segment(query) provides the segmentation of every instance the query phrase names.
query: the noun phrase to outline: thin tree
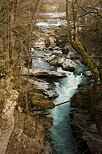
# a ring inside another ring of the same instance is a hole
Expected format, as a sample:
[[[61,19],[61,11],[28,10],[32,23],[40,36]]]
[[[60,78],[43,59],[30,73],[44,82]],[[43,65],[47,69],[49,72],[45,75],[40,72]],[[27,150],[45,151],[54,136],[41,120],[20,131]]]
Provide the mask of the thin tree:
[[[94,104],[95,105],[97,100],[96,99],[97,85],[99,81],[101,84],[101,78],[102,78],[100,74],[100,73],[102,70],[102,68],[99,68],[96,63],[89,55],[87,51],[85,49],[80,41],[79,35],[78,32],[78,28],[77,24],[78,20],[78,16],[77,5],[78,7],[77,3],[79,3],[75,0],[71,0],[73,1],[66,0],[66,14],[67,24],[67,28],[68,40],[74,49],[80,54],[82,58],[86,63],[92,74],[94,79],[94,81],[91,94],[92,95],[91,98],[91,108],[94,108]],[[70,23],[70,12],[68,8],[69,8],[69,5],[72,9],[73,23],[74,25],[72,29],[72,27]],[[74,32],[73,33],[73,28],[74,28]]]

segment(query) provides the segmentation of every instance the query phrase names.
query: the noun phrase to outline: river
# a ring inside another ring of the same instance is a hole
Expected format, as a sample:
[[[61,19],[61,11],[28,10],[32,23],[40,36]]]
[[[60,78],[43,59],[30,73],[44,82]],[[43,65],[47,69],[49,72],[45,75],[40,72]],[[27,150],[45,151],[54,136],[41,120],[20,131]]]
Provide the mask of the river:
[[[53,119],[53,125],[51,129],[50,129],[52,133],[51,138],[52,136],[53,153],[56,154],[76,154],[78,153],[76,148],[74,139],[73,137],[71,128],[70,123],[70,101],[69,103],[58,106],[51,110],[50,111],[51,114],[50,115]],[[55,86],[54,88],[57,92],[59,95],[57,98],[53,99],[54,104],[55,104],[69,100],[74,95],[78,88],[78,85],[83,81],[83,77],[81,74],[81,73],[85,68],[85,66],[81,64],[77,60],[77,68],[76,73],[65,71],[61,69],[63,68],[57,68],[57,71],[60,72],[65,73],[67,77],[54,81]],[[55,23],[52,23],[53,19],[50,19],[46,21],[46,25],[44,22],[38,22],[37,25],[41,28],[45,29],[51,26],[57,26],[65,23],[61,21],[62,20],[57,18],[57,19],[58,20],[54,19]],[[40,58],[39,58],[35,60],[34,59],[32,64],[33,67],[51,70],[51,66]],[[34,53],[39,56],[39,54],[42,55],[46,54],[46,53],[50,51],[42,51],[36,52],[36,50],[34,50]],[[50,15],[58,16],[58,14],[56,13],[50,13]],[[78,76],[77,74],[78,71]],[[45,15],[44,13],[43,15]],[[50,24],[49,22],[50,20]]]

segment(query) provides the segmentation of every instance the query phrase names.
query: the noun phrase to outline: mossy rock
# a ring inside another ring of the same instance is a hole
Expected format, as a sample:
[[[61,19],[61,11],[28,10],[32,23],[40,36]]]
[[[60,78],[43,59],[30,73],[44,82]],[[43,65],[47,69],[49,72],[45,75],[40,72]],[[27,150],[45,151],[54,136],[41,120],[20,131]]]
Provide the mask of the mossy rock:
[[[30,111],[38,109],[36,110],[40,109],[38,110],[50,109],[54,107],[54,106],[53,102],[48,100],[49,99],[46,99],[44,95],[40,93],[36,92],[28,92],[27,94],[27,103],[26,101],[26,97],[24,92],[24,94],[20,94],[20,96],[18,98],[18,102],[17,106],[19,106],[24,109],[22,110],[25,111],[26,107],[26,102],[27,104],[28,102],[28,107]]]

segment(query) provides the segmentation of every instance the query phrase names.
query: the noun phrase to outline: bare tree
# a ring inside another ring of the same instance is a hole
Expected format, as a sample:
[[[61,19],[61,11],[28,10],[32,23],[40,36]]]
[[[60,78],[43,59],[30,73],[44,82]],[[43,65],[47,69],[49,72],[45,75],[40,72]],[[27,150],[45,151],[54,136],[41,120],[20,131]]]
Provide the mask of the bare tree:
[[[85,61],[91,72],[93,74],[94,82],[92,90],[92,94],[91,107],[95,105],[96,103],[96,99],[97,85],[99,81],[101,84],[102,79],[101,81],[102,78],[101,75],[102,77],[102,68],[99,67],[94,60],[90,57],[88,53],[85,49],[80,40],[80,37],[78,31],[78,20],[79,20],[78,16],[80,16],[79,12],[78,11],[80,5],[79,1],[73,0],[72,1],[66,0],[66,12],[67,26],[68,40],[72,46],[82,57],[84,61]],[[72,19],[71,19],[73,23],[73,27],[70,23],[70,17],[72,13]],[[80,8],[84,10],[83,6],[82,8],[81,6]],[[69,11],[68,7],[69,9],[70,7],[70,10],[70,11]],[[102,55],[100,52],[100,56]],[[69,12],[71,11],[72,11],[73,12]]]

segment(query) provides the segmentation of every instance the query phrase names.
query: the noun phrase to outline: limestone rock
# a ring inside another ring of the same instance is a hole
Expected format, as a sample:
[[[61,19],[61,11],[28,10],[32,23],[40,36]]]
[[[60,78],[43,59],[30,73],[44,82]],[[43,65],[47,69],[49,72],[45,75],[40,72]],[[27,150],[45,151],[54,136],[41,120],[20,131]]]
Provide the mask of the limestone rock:
[[[32,84],[38,89],[43,91],[43,95],[44,93],[47,97],[52,98],[59,96],[58,95],[58,93],[53,90],[51,90],[52,86],[51,84],[45,81],[41,80],[36,81],[31,79],[29,79],[29,82]]]
[[[88,77],[92,77],[92,75],[91,71],[85,71],[83,74]]]
[[[74,71],[76,67],[76,66],[75,62],[69,59],[66,59],[63,64],[64,65],[62,65],[64,70],[70,71]]]
[[[28,72],[28,68],[23,67],[22,69],[22,73],[23,75],[27,75],[29,71],[29,76],[42,77],[46,77],[57,78],[60,77],[58,78],[63,77],[67,76],[63,73],[59,73],[54,71],[45,70],[39,69],[29,69],[29,70]]]

